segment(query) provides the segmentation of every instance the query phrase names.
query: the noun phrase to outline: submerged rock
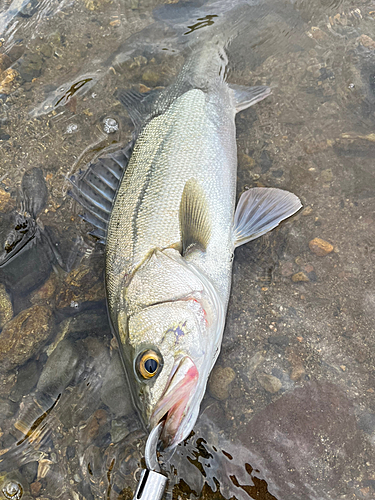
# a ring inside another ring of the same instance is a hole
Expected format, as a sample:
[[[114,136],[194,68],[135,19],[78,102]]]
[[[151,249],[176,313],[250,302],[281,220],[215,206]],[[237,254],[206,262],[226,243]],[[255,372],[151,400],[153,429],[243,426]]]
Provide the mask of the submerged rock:
[[[319,256],[324,256],[333,251],[333,247],[330,243],[319,238],[315,238],[309,242],[309,247],[312,252]]]
[[[133,407],[130,394],[121,360],[118,353],[119,352],[114,353],[105,375],[104,380],[100,392],[100,396],[103,403],[107,405],[113,413],[116,418],[127,415],[133,412]]]
[[[230,367],[224,368],[220,366],[215,366],[211,374],[208,384],[208,388],[211,395],[215,398],[219,400],[224,400],[228,399],[229,395],[229,388],[231,384],[235,378],[235,374],[234,370]]]
[[[0,283],[0,331],[6,323],[12,319],[13,315],[13,308],[11,300],[5,289],[4,285]]]
[[[24,173],[21,185],[22,189],[22,198],[24,211],[28,212],[35,218],[46,205],[48,198],[48,191],[46,182],[42,170],[39,168],[35,167]]]
[[[281,381],[276,377],[275,376],[264,373],[258,373],[257,376],[258,381],[263,388],[268,392],[272,393],[272,394],[276,393],[281,389],[282,385]]]
[[[66,339],[64,339],[58,344],[49,357],[40,376],[37,387],[39,391],[44,392],[54,397],[63,392],[75,375],[75,369],[80,358],[80,351],[73,343]]]
[[[52,332],[53,321],[51,309],[47,306],[36,305],[23,311],[5,325],[0,336],[0,371],[5,372],[25,363],[29,359],[35,355],[48,339]]]

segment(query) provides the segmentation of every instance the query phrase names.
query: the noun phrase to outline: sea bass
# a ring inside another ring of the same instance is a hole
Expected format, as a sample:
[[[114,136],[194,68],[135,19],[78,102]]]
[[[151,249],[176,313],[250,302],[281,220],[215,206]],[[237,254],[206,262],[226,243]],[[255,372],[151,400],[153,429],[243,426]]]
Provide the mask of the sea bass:
[[[127,148],[92,165],[87,175],[73,181],[73,195],[88,209],[85,218],[96,226],[95,235],[106,243],[106,285],[109,316],[118,340],[135,402],[149,431],[164,420],[161,440],[165,448],[172,448],[187,437],[195,424],[210,372],[219,354],[230,292],[234,248],[265,234],[300,209],[301,203],[294,194],[279,189],[256,188],[243,192],[235,211],[237,158],[235,123],[235,114],[270,95],[270,88],[261,86],[251,88],[227,84],[224,74],[227,63],[225,46],[213,37],[204,47],[190,56],[174,84],[163,90],[143,94],[130,90],[120,96],[136,126],[136,140]],[[128,164],[123,177],[121,172],[128,158]]]

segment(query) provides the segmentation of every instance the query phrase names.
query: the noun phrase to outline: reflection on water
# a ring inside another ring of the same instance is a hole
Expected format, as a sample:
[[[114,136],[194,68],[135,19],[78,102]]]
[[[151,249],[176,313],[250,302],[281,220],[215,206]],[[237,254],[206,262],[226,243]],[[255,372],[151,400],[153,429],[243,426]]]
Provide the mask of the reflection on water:
[[[374,347],[375,294],[373,283],[375,237],[373,220],[375,193],[374,158],[375,94],[375,5],[368,1],[278,1],[268,2],[252,1],[248,27],[229,47],[229,81],[245,85],[271,84],[274,96],[237,116],[239,160],[238,192],[246,186],[273,186],[290,190],[302,198],[305,208],[292,222],[236,251],[232,294],[221,355],[211,377],[194,434],[180,446],[166,465],[170,480],[167,498],[310,499],[371,499],[375,497],[375,396]],[[5,1],[0,6],[0,250],[2,262],[22,241],[22,252],[0,270],[0,493],[4,498],[132,498],[142,460],[145,434],[131,406],[116,346],[107,323],[103,279],[104,249],[87,234],[90,229],[79,217],[79,210],[66,193],[65,177],[110,147],[113,151],[130,140],[132,125],[115,96],[119,89],[132,87],[142,91],[170,83],[183,64],[186,38],[208,28],[232,4],[228,1],[180,3],[145,0]]]

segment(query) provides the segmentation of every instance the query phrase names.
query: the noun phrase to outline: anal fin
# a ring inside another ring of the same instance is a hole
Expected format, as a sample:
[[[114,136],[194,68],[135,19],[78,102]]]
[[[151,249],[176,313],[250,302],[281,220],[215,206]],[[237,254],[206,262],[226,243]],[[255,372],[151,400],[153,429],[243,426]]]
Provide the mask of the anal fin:
[[[270,87],[264,86],[258,86],[250,87],[232,84],[228,85],[232,91],[235,102],[235,107],[237,113],[255,104],[264,99],[272,93]]]
[[[275,188],[252,188],[242,194],[238,203],[235,214],[233,233],[233,246],[237,247],[257,238],[275,228],[282,221],[297,212],[303,206],[297,196],[287,191]]]
[[[180,204],[180,225],[183,256],[187,250],[193,246],[197,245],[203,250],[205,250],[209,242],[211,235],[211,227],[210,218],[207,201],[203,190],[195,179],[191,178],[185,185]]]

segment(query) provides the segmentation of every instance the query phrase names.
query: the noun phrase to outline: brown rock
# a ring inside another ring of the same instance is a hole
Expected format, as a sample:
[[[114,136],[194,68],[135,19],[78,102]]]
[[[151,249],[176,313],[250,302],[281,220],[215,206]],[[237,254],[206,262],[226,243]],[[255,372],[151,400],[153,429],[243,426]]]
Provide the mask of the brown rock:
[[[30,300],[32,304],[46,304],[53,296],[57,286],[57,276],[53,273],[48,280],[38,289],[32,294]]]
[[[42,484],[38,481],[36,481],[30,484],[30,491],[32,495],[33,496],[37,498],[40,492]]]
[[[48,339],[51,334],[53,322],[52,313],[51,309],[47,306],[36,305],[23,311],[5,325],[0,336],[0,371],[5,372],[25,363],[30,358],[37,353],[40,348]]]
[[[82,428],[81,437],[82,442],[86,444],[91,444],[93,440],[99,436],[101,429],[107,423],[108,417],[107,412],[103,409],[97,409],[87,422],[86,426]]]
[[[5,213],[11,211],[15,206],[15,200],[11,197],[10,193],[0,188],[0,213]]]
[[[308,276],[303,272],[301,271],[302,272],[295,273],[292,277],[292,281],[295,282],[308,282],[309,280]]]
[[[7,54],[0,54],[0,72],[2,72],[4,71],[11,66],[12,62],[10,58]]]
[[[15,90],[19,85],[19,73],[15,70],[11,68],[8,68],[0,74],[0,93],[7,94],[9,94]]]
[[[276,393],[281,389],[282,385],[281,381],[276,377],[265,373],[259,373],[257,376],[258,381],[263,388],[268,392],[272,393]]]
[[[330,243],[319,238],[315,238],[309,242],[309,247],[312,252],[319,256],[324,256],[333,251],[333,247]]]
[[[359,42],[365,47],[371,49],[375,49],[375,41],[371,38],[368,36],[363,34],[358,38],[358,42]]]
[[[216,366],[212,371],[208,384],[208,388],[211,395],[215,398],[219,400],[226,400],[229,396],[229,387],[235,378],[235,373],[233,369],[229,367],[224,368],[220,366]]]
[[[81,302],[99,300],[103,299],[105,297],[104,286],[104,279],[96,273],[94,271],[90,266],[82,265],[77,268],[72,270],[67,276],[65,281],[57,294],[56,301],[56,305],[58,308],[62,308],[70,306],[72,302]]]
[[[2,284],[0,284],[0,331],[6,323],[12,319],[13,315],[13,308],[11,300],[5,289],[5,286]]]

